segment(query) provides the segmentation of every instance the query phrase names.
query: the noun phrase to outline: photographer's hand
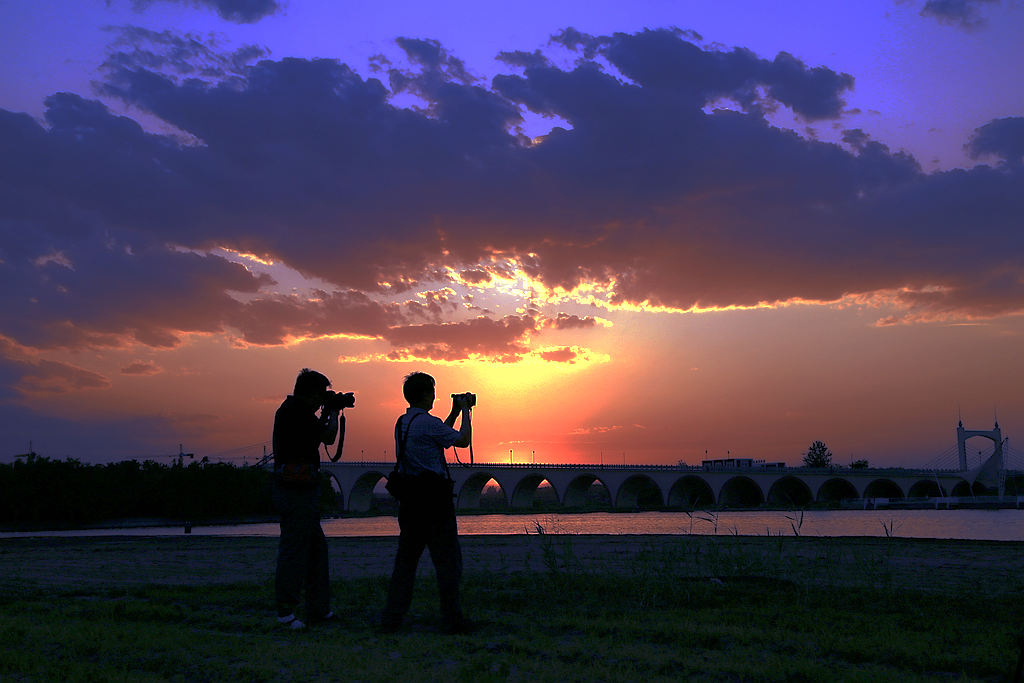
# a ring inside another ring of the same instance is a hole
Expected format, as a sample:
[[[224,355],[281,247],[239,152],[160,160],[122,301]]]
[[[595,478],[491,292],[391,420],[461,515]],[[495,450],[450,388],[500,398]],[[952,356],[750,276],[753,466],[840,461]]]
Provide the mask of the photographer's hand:
[[[449,415],[445,418],[444,423],[450,427],[454,427],[455,421],[462,410],[459,397],[456,395],[452,395],[452,406]]]
[[[466,447],[470,445],[472,439],[471,418],[471,412],[468,407],[463,410],[461,423],[459,431],[461,435],[460,439],[453,445],[459,447]]]
[[[461,437],[454,445],[461,448],[469,446],[471,442],[471,409],[469,400],[466,396],[461,396],[453,402],[453,415],[455,414],[456,406],[461,413],[462,417],[460,428],[459,430]],[[454,423],[454,416],[451,422]]]

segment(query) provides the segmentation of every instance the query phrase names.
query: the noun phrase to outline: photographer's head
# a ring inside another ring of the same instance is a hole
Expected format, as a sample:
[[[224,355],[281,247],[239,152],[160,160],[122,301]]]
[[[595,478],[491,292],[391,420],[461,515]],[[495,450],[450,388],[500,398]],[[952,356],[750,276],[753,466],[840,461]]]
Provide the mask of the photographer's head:
[[[433,405],[435,397],[435,381],[433,377],[428,374],[421,372],[413,372],[405,377],[403,385],[403,394],[408,403],[412,406],[422,408],[429,411]]]
[[[299,398],[305,399],[318,406],[322,403],[326,394],[328,388],[331,384],[330,380],[324,375],[320,373],[304,367],[297,376],[294,388],[293,395]]]

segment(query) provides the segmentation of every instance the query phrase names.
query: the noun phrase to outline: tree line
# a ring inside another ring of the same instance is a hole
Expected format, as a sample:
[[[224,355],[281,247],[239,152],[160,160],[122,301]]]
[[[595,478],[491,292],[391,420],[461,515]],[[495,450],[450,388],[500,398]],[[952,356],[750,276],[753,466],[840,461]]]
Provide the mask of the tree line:
[[[831,467],[833,454],[823,441],[817,440],[810,445],[807,452],[803,455],[802,462],[805,467],[824,468]],[[869,467],[869,462],[865,459],[859,459],[850,463],[850,469],[865,469]]]
[[[193,521],[274,515],[270,494],[271,474],[267,470],[255,467],[240,467],[226,463],[211,463],[206,458],[188,465],[131,460],[105,464],[85,464],[76,459],[55,460],[29,453],[12,464],[0,464],[0,523],[10,525],[29,525],[44,524],[67,526],[130,518],[163,518],[176,521]],[[321,503],[324,510],[337,510],[337,501],[333,489],[325,483]]]

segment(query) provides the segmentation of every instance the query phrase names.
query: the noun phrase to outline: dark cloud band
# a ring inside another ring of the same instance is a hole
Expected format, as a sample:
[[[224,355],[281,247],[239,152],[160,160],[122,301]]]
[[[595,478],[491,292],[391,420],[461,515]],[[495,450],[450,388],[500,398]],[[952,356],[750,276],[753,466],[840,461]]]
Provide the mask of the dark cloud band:
[[[702,49],[685,33],[663,30],[598,37],[564,31],[555,43],[578,54],[572,68],[559,68],[542,53],[504,53],[513,71],[480,85],[437,41],[402,39],[410,64],[388,69],[388,86],[333,60],[265,59],[259,49],[222,55],[182,38],[135,31],[108,63],[99,91],[168,122],[185,139],[154,134],[95,100],[61,92],[48,99],[45,126],[24,115],[0,111],[0,298],[7,313],[0,334],[30,346],[175,345],[183,333],[231,331],[247,344],[271,344],[335,334],[360,335],[390,341],[398,355],[414,348],[425,358],[454,359],[484,352],[514,360],[540,329],[593,327],[594,318],[564,317],[547,324],[535,316],[467,318],[449,294],[396,304],[395,294],[454,283],[484,287],[503,274],[492,265],[497,256],[513,260],[536,283],[550,288],[597,284],[614,304],[655,305],[681,309],[758,305],[796,300],[829,301],[881,291],[904,293],[892,300],[913,318],[994,316],[1023,311],[1020,217],[1024,212],[1020,118],[1003,119],[979,128],[970,149],[1003,160],[999,165],[925,175],[914,159],[850,129],[840,145],[811,140],[769,124],[767,112],[784,106],[806,120],[839,118],[854,78],[782,53],[768,60],[743,49]],[[266,256],[337,287],[311,298],[276,292],[273,280],[216,255],[216,247]],[[520,132],[526,110],[566,122],[535,141]],[[397,91],[425,101],[421,109],[398,108],[391,100]]]

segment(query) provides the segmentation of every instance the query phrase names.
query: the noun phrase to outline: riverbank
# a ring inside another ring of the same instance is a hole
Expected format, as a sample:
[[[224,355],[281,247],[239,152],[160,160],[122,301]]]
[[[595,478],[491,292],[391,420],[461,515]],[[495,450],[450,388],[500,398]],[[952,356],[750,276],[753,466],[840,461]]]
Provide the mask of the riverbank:
[[[545,534],[464,537],[464,604],[479,628],[454,639],[439,632],[436,587],[426,558],[408,621],[398,634],[381,636],[372,629],[383,601],[396,542],[394,538],[329,538],[336,625],[294,634],[274,628],[272,593],[276,539],[264,537],[37,537],[0,540],[0,679],[23,680],[451,680],[494,681],[634,680],[1005,681],[1018,661],[1017,638],[1024,630],[1024,544],[1016,542],[733,536],[586,536]]]
[[[718,535],[712,536],[525,534],[490,536],[465,536],[461,538],[466,573],[503,576],[551,571],[629,575],[656,565],[671,568],[673,575],[693,578],[759,576],[805,585],[903,588],[922,591],[1015,596],[1024,596],[1024,543],[1014,542],[854,537],[834,538]],[[0,588],[71,589],[77,587],[104,588],[145,585],[202,585],[268,581],[273,576],[277,538],[180,536],[162,537],[40,537],[0,539]],[[328,538],[331,576],[339,580],[388,576],[396,547],[395,537]],[[421,561],[421,572],[432,572],[428,560]]]
[[[79,531],[93,531],[174,527],[183,528],[187,523],[190,527],[203,526],[223,526],[268,523],[278,523],[279,515],[269,515],[239,516],[207,518],[195,520],[183,520],[178,518],[150,517],[121,518],[83,522],[31,522],[0,524],[0,533],[17,533]],[[336,517],[324,517],[330,519]]]

